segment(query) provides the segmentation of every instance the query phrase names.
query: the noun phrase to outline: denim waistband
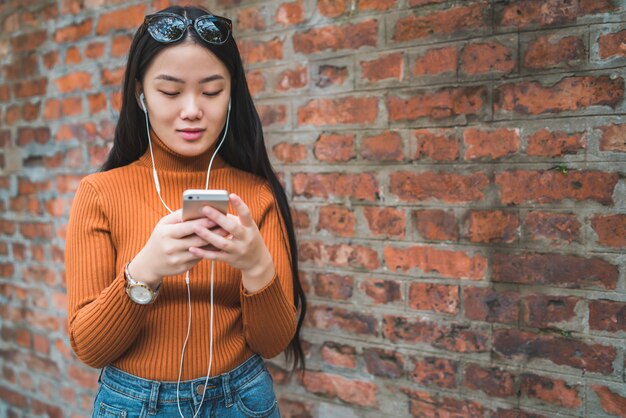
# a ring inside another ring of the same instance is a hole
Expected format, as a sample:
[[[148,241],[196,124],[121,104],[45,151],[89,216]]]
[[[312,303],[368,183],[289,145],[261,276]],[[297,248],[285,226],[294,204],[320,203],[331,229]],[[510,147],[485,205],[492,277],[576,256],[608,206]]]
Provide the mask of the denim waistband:
[[[181,381],[179,389],[179,400],[186,400],[192,399],[196,405],[202,398],[204,388],[205,393],[205,400],[225,396],[228,405],[234,393],[264,370],[264,362],[258,354],[254,354],[240,365],[230,371],[208,379],[205,389],[204,387],[207,376],[191,380]],[[149,403],[150,409],[156,409],[156,402],[177,402],[177,382],[165,382],[140,378],[109,365],[102,369],[99,380],[110,388],[130,397]]]

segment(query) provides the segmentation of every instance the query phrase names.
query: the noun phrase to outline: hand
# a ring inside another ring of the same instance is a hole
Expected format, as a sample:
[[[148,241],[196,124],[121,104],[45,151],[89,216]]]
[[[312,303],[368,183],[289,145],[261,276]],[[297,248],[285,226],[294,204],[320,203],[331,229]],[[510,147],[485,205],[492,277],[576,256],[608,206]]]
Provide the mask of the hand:
[[[194,234],[194,228],[198,227],[207,228],[212,228],[216,227],[216,223],[206,218],[182,222],[182,209],[162,217],[154,228],[151,235],[146,244],[130,263],[129,272],[132,277],[154,287],[161,283],[164,276],[180,274],[193,268],[202,258],[188,251],[190,247],[201,247],[210,244],[200,237]],[[229,234],[221,228],[217,228],[212,232],[220,237]]]
[[[234,193],[229,195],[229,199],[236,211],[238,216],[230,214],[226,215],[211,207],[203,207],[203,213],[208,219],[218,225],[230,235],[222,236],[201,224],[193,225],[193,231],[196,235],[215,247],[217,250],[208,250],[192,246],[189,250],[194,256],[214,260],[222,261],[242,271],[242,277],[244,286],[248,291],[252,292],[265,286],[273,277],[275,272],[272,258],[247,205]]]

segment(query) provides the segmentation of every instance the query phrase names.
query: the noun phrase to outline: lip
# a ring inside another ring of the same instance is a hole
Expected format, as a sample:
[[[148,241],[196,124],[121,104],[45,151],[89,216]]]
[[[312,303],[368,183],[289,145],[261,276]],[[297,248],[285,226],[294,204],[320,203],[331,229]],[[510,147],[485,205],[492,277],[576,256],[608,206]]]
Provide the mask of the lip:
[[[183,139],[189,141],[193,141],[197,140],[201,138],[205,130],[203,129],[197,129],[192,128],[188,129],[178,130],[178,131]]]

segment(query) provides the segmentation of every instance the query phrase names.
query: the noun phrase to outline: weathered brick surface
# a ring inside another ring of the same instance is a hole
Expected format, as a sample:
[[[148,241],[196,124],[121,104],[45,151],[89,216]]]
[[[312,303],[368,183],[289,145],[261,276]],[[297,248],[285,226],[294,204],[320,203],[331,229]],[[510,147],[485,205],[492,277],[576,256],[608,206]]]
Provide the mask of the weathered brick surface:
[[[299,269],[310,304],[303,332],[308,373],[291,375],[280,358],[269,361],[282,417],[375,416],[534,418],[560,416],[585,417],[626,416],[624,341],[626,334],[626,197],[625,8],[620,0],[206,0],[201,4],[232,19],[248,82],[264,131],[267,149],[290,199],[299,245]],[[79,363],[67,340],[66,296],[63,251],[68,212],[80,179],[106,160],[120,107],[125,62],[133,34],[144,15],[179,2],[112,0],[6,0],[0,4],[0,412],[0,416],[90,417],[98,372]]]

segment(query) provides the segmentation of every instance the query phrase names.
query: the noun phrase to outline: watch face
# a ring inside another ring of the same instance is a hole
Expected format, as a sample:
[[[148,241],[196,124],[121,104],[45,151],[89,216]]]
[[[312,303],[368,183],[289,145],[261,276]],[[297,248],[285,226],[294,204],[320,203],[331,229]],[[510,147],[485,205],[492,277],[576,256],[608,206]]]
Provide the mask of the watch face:
[[[130,287],[130,295],[133,300],[137,303],[142,304],[147,304],[151,302],[152,298],[152,294],[146,287],[142,286],[136,286],[138,285]]]

